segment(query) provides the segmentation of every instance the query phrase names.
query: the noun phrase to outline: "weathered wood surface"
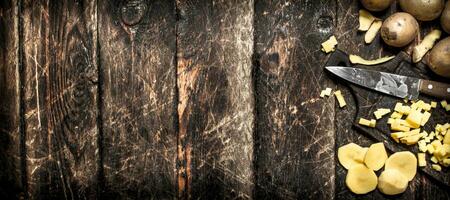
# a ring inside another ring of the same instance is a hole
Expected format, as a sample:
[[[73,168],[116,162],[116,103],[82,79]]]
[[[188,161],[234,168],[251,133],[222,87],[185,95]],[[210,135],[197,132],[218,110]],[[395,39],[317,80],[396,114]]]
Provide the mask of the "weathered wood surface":
[[[261,0],[255,2],[255,26],[256,92],[255,167],[255,199],[295,199],[300,198],[329,199],[334,196],[334,178],[335,174],[334,149],[334,102],[332,98],[328,100],[319,98],[320,90],[330,84],[322,69],[326,57],[318,48],[321,42],[331,35],[334,29],[335,17],[335,2],[326,0],[320,1],[280,1],[274,2]]]
[[[345,186],[346,171],[338,164],[335,152],[339,146],[352,142],[367,146],[376,141],[352,127],[358,107],[371,107],[373,99],[355,101],[352,90],[344,83],[322,71],[328,57],[320,51],[320,43],[333,34],[338,38],[340,49],[369,58],[397,54],[401,49],[386,48],[378,36],[370,46],[363,43],[363,34],[357,31],[359,0],[283,0],[277,1],[255,0],[155,0],[60,0],[8,0],[0,3],[0,198],[9,199],[278,199],[389,199],[377,191],[362,196],[352,194]],[[400,199],[450,199],[450,191],[427,176],[419,174]],[[348,103],[347,108],[339,109],[332,98],[319,99],[320,90],[326,87],[342,90]],[[375,14],[383,19],[397,9],[394,4],[388,11]],[[427,31],[433,24],[421,23]]]
[[[106,197],[116,199],[127,199],[154,198],[159,199],[174,198],[176,194],[176,149],[177,145],[176,114],[176,77],[175,54],[176,50],[175,23],[175,6],[174,2],[164,0],[152,1],[148,0],[128,1],[121,1],[99,0],[99,12],[100,78],[101,97],[102,151],[103,170],[105,182],[103,191]]]
[[[23,142],[21,135],[20,118],[20,92],[19,87],[20,83],[19,76],[19,19],[18,15],[19,11],[19,5],[16,1],[10,0],[0,2],[0,92],[0,168],[0,193],[0,197],[7,199],[16,199],[23,195],[24,190],[23,175],[24,170],[23,160],[21,155],[23,152],[21,146]]]
[[[23,39],[22,43],[23,53],[22,89],[24,94],[23,100],[26,152],[26,175],[28,196],[33,199],[81,199],[95,197],[97,177],[98,159],[97,130],[97,80],[96,47],[97,43],[96,24],[96,3],[91,1],[75,1],[71,0],[57,1],[39,0],[41,1],[25,0],[22,4],[22,20]]]
[[[253,36],[253,0],[214,0],[210,1],[192,0],[180,0],[176,2],[179,15],[177,34],[177,71],[179,98],[178,114],[179,118],[179,160],[181,167],[178,172],[181,197],[197,199],[211,199],[218,197],[229,199],[247,199],[252,196],[253,182],[253,169],[252,165],[253,155],[253,92],[251,72],[252,68]]]

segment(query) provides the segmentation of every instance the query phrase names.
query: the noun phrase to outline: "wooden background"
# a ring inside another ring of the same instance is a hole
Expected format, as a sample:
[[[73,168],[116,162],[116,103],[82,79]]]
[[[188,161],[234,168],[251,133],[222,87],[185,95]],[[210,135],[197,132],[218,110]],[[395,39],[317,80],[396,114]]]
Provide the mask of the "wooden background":
[[[359,0],[178,0],[174,1],[164,0],[1,0],[0,5],[0,195],[3,199],[300,199],[389,199],[377,191],[360,196],[350,193],[344,183],[346,172],[338,163],[335,152],[339,146],[351,142],[367,146],[374,142],[352,128],[355,112],[354,100],[348,98],[348,108],[339,109],[332,98],[320,99],[319,94],[324,87],[340,88],[350,98],[349,90],[322,71],[328,56],[320,51],[320,43],[333,34],[339,39],[339,49],[371,58],[398,53],[399,49],[385,49],[379,37],[370,45],[363,44],[363,34],[357,32]],[[405,193],[396,198],[402,199],[450,199],[450,190],[419,173]],[[391,9],[378,15],[385,16],[397,9],[395,4]]]

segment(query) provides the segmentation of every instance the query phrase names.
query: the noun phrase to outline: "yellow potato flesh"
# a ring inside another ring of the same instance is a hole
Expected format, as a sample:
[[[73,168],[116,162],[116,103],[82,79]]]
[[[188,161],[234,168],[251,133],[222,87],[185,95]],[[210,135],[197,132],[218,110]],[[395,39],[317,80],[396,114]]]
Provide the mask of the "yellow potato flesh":
[[[385,162],[388,157],[383,143],[374,143],[376,144],[372,144],[369,148],[364,159],[364,163],[365,163],[367,167],[375,171],[379,170],[380,169],[384,166]]]
[[[405,191],[408,185],[408,179],[401,173],[399,171],[394,169],[389,169],[391,170],[387,170],[383,171],[378,179],[378,188],[383,194],[390,195],[394,195],[402,193]]]
[[[349,143],[349,144],[343,146],[338,149],[338,159],[341,164],[344,168],[349,169],[353,167],[354,165],[361,164],[364,162],[364,158],[368,148],[364,148],[358,145],[353,143]]]
[[[365,194],[369,192],[374,190],[377,186],[377,182],[378,182],[376,174],[373,171],[362,164],[358,164],[350,169],[347,174],[346,179],[346,184],[347,186],[350,190],[351,191],[356,194]]]
[[[410,181],[413,179],[416,174],[417,170],[417,160],[415,156],[415,155],[408,151],[401,151],[403,152],[398,152],[391,155],[386,161],[385,166],[385,170],[388,170],[393,169],[397,170],[401,173]]]

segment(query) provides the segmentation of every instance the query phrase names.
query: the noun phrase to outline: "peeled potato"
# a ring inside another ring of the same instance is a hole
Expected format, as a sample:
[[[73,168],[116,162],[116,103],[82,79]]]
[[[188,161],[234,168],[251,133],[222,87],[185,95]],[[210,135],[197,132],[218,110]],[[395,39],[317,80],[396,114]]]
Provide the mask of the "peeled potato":
[[[357,164],[348,171],[346,178],[346,184],[347,186],[353,193],[358,194],[365,194],[375,189],[377,185],[377,177],[375,173],[364,165],[362,164]]]
[[[384,166],[385,162],[388,157],[383,143],[375,143],[370,146],[365,156],[364,161],[367,167],[375,171],[379,170],[380,169]]]
[[[401,151],[403,152],[398,152],[391,155],[386,161],[385,166],[385,170],[395,169],[396,170],[402,174],[410,181],[413,179],[416,174],[417,170],[417,160],[415,156],[415,155],[408,151]]]
[[[382,172],[378,179],[378,188],[383,194],[390,195],[394,195],[402,193],[405,191],[408,185],[408,180],[403,174],[398,171],[394,169],[390,169]]]
[[[338,159],[341,164],[344,168],[349,169],[355,165],[358,164],[362,164],[364,160],[365,155],[367,151],[367,148],[364,148],[354,143],[350,143],[348,144],[343,146],[338,149]]]

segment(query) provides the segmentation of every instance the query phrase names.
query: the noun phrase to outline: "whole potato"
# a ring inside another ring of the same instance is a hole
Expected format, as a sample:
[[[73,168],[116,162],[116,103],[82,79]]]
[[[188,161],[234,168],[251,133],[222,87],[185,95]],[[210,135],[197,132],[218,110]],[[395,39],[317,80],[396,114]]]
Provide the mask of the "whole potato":
[[[441,22],[442,29],[446,32],[450,34],[450,1],[447,1],[444,11],[442,12],[441,19],[440,18]]]
[[[380,11],[384,10],[390,6],[393,2],[393,0],[361,0],[362,5],[368,10],[373,11]]]
[[[383,23],[381,30],[381,36],[385,43],[391,46],[397,47],[401,47],[405,46],[414,40],[418,32],[419,28],[418,22],[414,18],[414,17],[407,13],[403,12],[398,12],[388,17]]]
[[[436,44],[432,49],[428,58],[428,65],[432,71],[433,71],[437,74],[444,77],[450,78],[450,37],[447,37]]]
[[[444,0],[399,0],[400,6],[401,7],[403,11],[407,12],[414,16],[417,20],[424,21],[430,21],[435,19],[439,17],[444,7]]]

